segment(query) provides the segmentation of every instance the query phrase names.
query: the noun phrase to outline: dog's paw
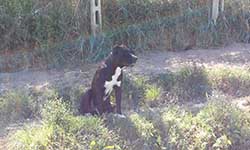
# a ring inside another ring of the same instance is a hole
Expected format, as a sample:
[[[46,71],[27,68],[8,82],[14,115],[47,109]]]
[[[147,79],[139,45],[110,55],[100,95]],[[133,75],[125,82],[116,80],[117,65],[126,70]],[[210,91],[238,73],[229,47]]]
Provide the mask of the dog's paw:
[[[87,117],[91,117],[93,115],[90,113],[86,113],[85,116]]]
[[[122,118],[126,118],[126,116],[121,114],[114,114],[115,117]]]

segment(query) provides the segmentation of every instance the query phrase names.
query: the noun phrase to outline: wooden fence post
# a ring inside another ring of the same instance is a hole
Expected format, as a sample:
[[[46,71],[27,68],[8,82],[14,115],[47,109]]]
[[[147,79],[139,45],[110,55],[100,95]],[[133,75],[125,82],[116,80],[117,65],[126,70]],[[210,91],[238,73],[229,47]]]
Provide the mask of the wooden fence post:
[[[92,8],[90,8],[91,12],[91,32],[92,32],[91,34],[95,36],[99,33],[102,32],[102,21],[101,6],[101,0],[90,0],[91,2],[89,3],[91,3],[90,7]]]
[[[219,15],[219,13],[223,12],[224,10],[224,0],[211,0],[211,9],[212,7],[211,12],[211,16],[210,14],[211,18],[209,19],[212,19],[216,25],[216,22]]]
[[[212,4],[212,16],[211,14],[212,18],[212,19],[216,25],[216,23],[219,13],[219,0],[211,0],[213,1]]]

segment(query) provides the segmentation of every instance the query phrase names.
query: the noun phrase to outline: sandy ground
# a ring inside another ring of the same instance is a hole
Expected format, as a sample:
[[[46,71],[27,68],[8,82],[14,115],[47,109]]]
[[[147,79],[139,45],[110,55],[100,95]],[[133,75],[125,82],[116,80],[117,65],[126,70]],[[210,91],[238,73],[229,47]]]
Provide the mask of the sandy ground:
[[[158,73],[162,73],[166,71],[167,70],[175,70],[179,68],[183,65],[192,62],[206,66],[223,65],[227,66],[250,67],[250,44],[236,44],[236,43],[229,46],[223,48],[211,49],[198,49],[181,52],[161,52],[163,51],[149,53],[145,54],[144,55],[140,57],[140,61],[137,64],[134,69],[134,72],[139,73],[151,74]]]
[[[141,75],[147,75],[163,73],[169,70],[173,71],[179,68],[183,65],[192,62],[206,66],[222,65],[231,67],[232,66],[250,68],[250,44],[242,44],[236,43],[227,47],[214,49],[198,49],[181,52],[177,52],[155,51],[149,52],[139,55],[139,59],[136,65],[132,68],[127,68],[125,72]],[[13,73],[0,73],[0,93],[11,89],[22,88],[27,88],[33,86],[53,85],[58,83],[70,85],[79,84],[89,85],[91,81],[93,75],[98,65],[99,64],[88,64],[79,68],[75,68],[71,70],[54,70],[32,71],[32,70]]]

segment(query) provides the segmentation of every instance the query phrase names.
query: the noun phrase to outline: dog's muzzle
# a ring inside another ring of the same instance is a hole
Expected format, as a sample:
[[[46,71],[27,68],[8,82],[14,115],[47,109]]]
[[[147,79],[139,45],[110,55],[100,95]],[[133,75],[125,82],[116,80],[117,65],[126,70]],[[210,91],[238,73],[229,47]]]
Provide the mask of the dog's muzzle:
[[[138,57],[136,55],[132,54],[131,53],[132,59],[132,64],[135,64],[138,59]]]

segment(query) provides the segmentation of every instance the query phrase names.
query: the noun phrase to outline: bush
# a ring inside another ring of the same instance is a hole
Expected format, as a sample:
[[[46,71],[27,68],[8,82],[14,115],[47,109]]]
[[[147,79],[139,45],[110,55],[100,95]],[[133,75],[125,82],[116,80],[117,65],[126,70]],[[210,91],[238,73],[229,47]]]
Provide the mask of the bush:
[[[32,97],[26,93],[22,91],[10,91],[1,96],[0,99],[0,118],[1,122],[15,122],[24,120],[33,116],[35,112],[35,103]]]
[[[72,115],[70,109],[69,105],[63,102],[62,99],[57,99],[57,98],[49,101],[45,104],[43,109],[42,110],[42,118],[49,124],[55,125],[59,125],[63,124],[63,122],[68,116]]]
[[[163,89],[165,96],[162,103],[181,103],[193,101],[198,102],[202,102],[206,101],[208,95],[209,96],[210,95],[212,88],[210,84],[210,78],[208,77],[206,69],[200,66],[198,66],[194,64],[195,65],[187,65],[183,67],[181,67],[178,71],[174,72],[170,72],[164,73],[154,76],[151,77],[151,81],[149,82],[155,83]]]
[[[134,125],[136,129],[136,131],[140,138],[144,141],[143,143],[144,149],[160,149],[161,147],[161,138],[158,133],[153,124],[154,123],[152,123],[144,118],[144,117],[137,114],[133,114],[129,116],[131,121]]]
[[[124,146],[128,149],[140,150],[141,149],[161,149],[162,147],[161,138],[158,129],[155,128],[152,122],[148,120],[141,114],[135,113],[133,113],[128,115],[128,117],[124,118],[119,118],[121,117],[115,115],[109,114],[105,116],[106,124],[108,125],[109,129],[113,131],[119,135],[124,142]]]
[[[199,101],[206,101],[207,95],[209,95],[211,89],[210,88],[209,79],[207,78],[207,74],[204,68],[195,65],[191,65],[193,66],[183,67],[176,75],[176,83],[173,87],[172,90],[173,90],[175,95],[178,97],[179,101],[189,101],[193,99],[194,98]]]
[[[10,137],[10,140],[9,149],[23,149],[27,150],[40,149],[46,149],[50,148],[50,140],[53,134],[53,128],[54,127],[45,125],[43,126],[38,126],[40,127],[29,125],[31,126],[27,126],[22,130],[20,130],[16,131],[12,137]]]
[[[157,98],[159,98],[161,93],[161,89],[155,85],[151,86],[148,86],[145,91],[145,99],[150,102],[154,102],[155,101],[159,99]]]
[[[250,72],[246,68],[230,67],[231,68],[218,66],[207,68],[195,65],[188,65],[181,68],[175,72],[170,72],[164,73],[154,76],[153,75],[149,81],[148,80],[149,84],[156,83],[159,87],[163,89],[162,93],[166,95],[161,103],[165,103],[164,101],[168,102],[180,103],[193,101],[198,102],[202,102],[207,101],[207,98],[212,95],[212,91],[219,91],[225,94],[235,97],[249,96],[250,78]]]
[[[168,143],[166,147],[173,149],[237,149],[240,147],[245,148],[249,137],[250,132],[249,125],[249,119],[248,115],[232,106],[225,101],[221,102],[211,102],[195,116],[190,113],[180,109],[181,108],[175,108],[169,109],[163,112],[162,119],[165,125],[165,129],[167,132],[168,138],[167,136]]]
[[[219,90],[229,95],[239,97],[243,96],[247,96],[249,95],[250,79],[250,71],[244,68],[237,68],[233,67],[229,68],[225,67],[215,67],[217,68],[208,69],[208,75],[210,79],[210,81],[214,88],[215,89]]]
[[[62,100],[66,102],[67,102],[71,109],[74,114],[79,114],[78,109],[79,111],[80,105],[80,98],[85,91],[86,91],[86,87],[82,85],[76,85],[74,86],[72,85],[58,84],[56,88],[56,89],[58,92],[59,97],[62,97]]]
[[[209,104],[197,114],[197,118],[201,120],[204,123],[210,126],[216,138],[217,138],[213,146],[215,147],[222,146],[219,144],[223,144],[224,143],[220,141],[226,138],[227,140],[227,144],[230,145],[230,148],[236,149],[240,146],[245,146],[245,145],[249,139],[250,135],[250,119],[249,114],[247,114],[241,111],[226,101],[220,101],[216,100],[215,102]],[[218,147],[222,149],[224,148],[222,147]]]
[[[211,95],[212,87],[210,81],[212,77],[208,76],[207,70],[203,67],[195,65],[186,65],[175,72],[171,72],[163,73],[158,75],[152,76],[148,79],[141,77],[130,77],[130,80],[125,76],[124,85],[124,91],[125,99],[129,98],[137,102],[137,107],[139,103],[144,104],[149,104],[149,106],[153,106],[171,103],[183,103],[192,101],[199,102],[197,103],[206,101],[208,96]]]
[[[0,2],[0,6],[2,6],[0,10],[2,12],[0,16],[1,23],[0,34],[1,32],[0,40],[2,44],[0,50],[8,48],[12,49],[26,47],[26,48],[30,47],[32,48],[36,47],[40,47],[44,45],[56,43],[66,38],[69,39],[75,38],[73,34],[78,34],[82,32],[88,32],[89,25],[84,26],[83,21],[88,21],[89,9],[84,9],[82,10],[77,7],[81,6],[83,8],[89,6],[87,1],[82,1],[74,8],[73,6],[75,2],[66,0],[54,0],[46,2],[41,2],[38,0],[4,0]],[[77,19],[75,18],[82,19],[82,21],[74,21]]]
[[[70,106],[61,99],[57,98],[51,99],[47,101],[42,110],[42,119],[40,123],[27,125],[22,129],[14,132],[9,141],[10,149],[64,149],[141,149],[227,149],[248,148],[250,137],[250,121],[249,114],[236,108],[229,103],[222,97],[211,97],[211,101],[197,113],[193,114],[185,110],[181,107],[172,105],[166,108],[146,108],[138,113],[129,113],[125,119],[118,116],[110,114],[103,116],[104,118],[89,116],[74,116],[72,111],[70,110]]]
[[[22,149],[20,148],[29,149],[81,149],[83,150],[88,149],[92,150],[97,149],[121,149],[120,145],[122,142],[117,135],[110,131],[106,127],[102,119],[101,118],[93,117],[73,116],[69,109],[68,105],[64,103],[59,99],[56,99],[51,101],[46,104],[43,110],[42,124],[35,125],[28,125],[25,128],[18,131],[11,137],[10,148],[13,149]]]
[[[125,103],[123,104],[128,105],[125,107],[131,108],[131,107],[135,110],[137,110],[142,103],[143,102],[144,94],[146,83],[146,79],[145,79],[142,77],[126,76],[125,74],[123,81],[123,87],[122,87],[124,92],[123,93],[123,98]]]
[[[10,123],[16,123],[21,121],[25,121],[27,119],[41,118],[41,111],[43,107],[44,104],[52,99],[54,99],[58,96],[56,92],[52,89],[48,88],[43,88],[41,89],[37,88],[32,88],[27,91],[23,89],[24,90],[15,90],[6,92],[1,95],[0,96],[0,123],[7,125]]]

